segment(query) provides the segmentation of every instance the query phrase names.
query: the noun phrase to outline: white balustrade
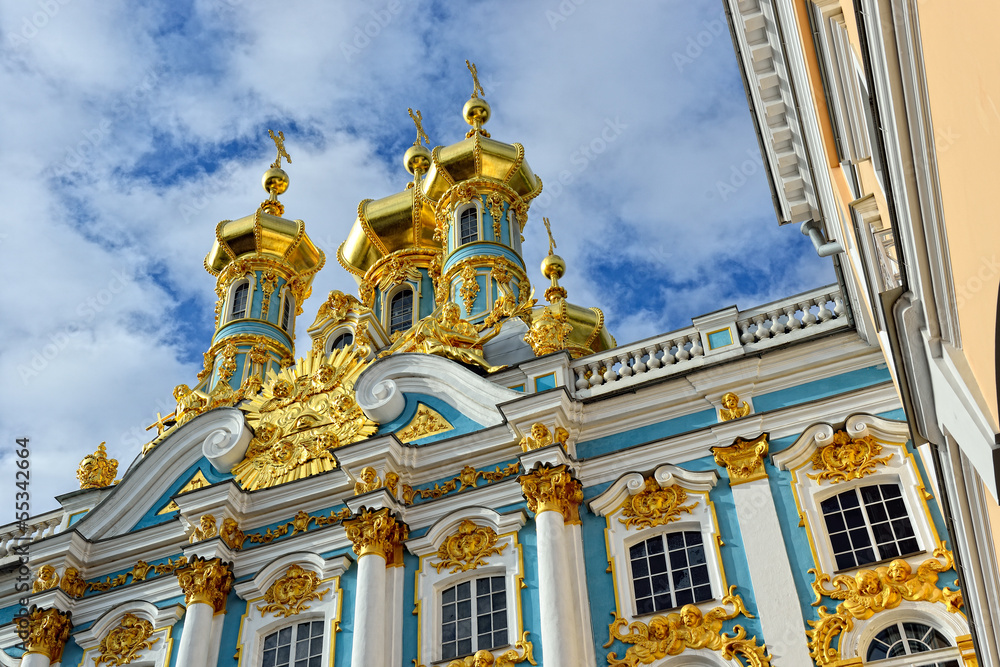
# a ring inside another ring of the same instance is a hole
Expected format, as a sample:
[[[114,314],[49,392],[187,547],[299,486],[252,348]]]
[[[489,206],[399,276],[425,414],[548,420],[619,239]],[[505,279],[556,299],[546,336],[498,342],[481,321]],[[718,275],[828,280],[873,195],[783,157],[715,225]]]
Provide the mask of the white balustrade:
[[[612,391],[618,387],[678,373],[706,362],[703,333],[694,326],[575,360],[571,365],[576,395],[586,396]],[[784,344],[836,328],[846,328],[848,324],[845,302],[838,286],[832,285],[776,302],[738,313],[735,324],[740,343],[746,352]]]

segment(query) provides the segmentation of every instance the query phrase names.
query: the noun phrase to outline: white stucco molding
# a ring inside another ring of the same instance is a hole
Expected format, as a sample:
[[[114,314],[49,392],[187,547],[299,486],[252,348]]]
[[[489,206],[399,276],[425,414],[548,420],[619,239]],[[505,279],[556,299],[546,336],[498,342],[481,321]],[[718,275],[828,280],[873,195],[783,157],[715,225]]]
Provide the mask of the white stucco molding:
[[[839,644],[841,659],[863,658],[869,644],[880,631],[896,622],[914,622],[928,625],[940,631],[950,642],[953,647],[957,644],[957,638],[969,634],[970,630],[963,614],[948,612],[944,604],[921,601],[917,602],[903,600],[897,608],[878,613],[866,620],[855,620],[851,629],[842,633]]]
[[[242,461],[253,435],[252,431],[246,423],[242,412],[234,408],[228,408],[220,411],[220,422],[217,428],[208,434],[203,441],[202,448],[204,455],[220,473],[229,473],[234,465]]]
[[[135,660],[144,665],[165,666],[171,652],[171,630],[175,623],[184,615],[185,609],[182,605],[171,605],[161,609],[146,601],[135,600],[120,604],[110,609],[97,619],[90,627],[75,634],[74,639],[83,650],[82,664],[92,664],[99,652],[99,646],[104,637],[119,624],[128,613],[153,624],[153,631],[148,640],[153,644],[137,654]]]
[[[817,449],[831,444],[836,430],[832,425],[824,423],[812,426],[804,431],[800,437],[789,447],[770,456],[776,467],[783,470],[794,470],[806,464]],[[906,423],[882,419],[873,415],[858,414],[848,417],[843,428],[853,438],[862,438],[870,435],[878,440],[899,445],[905,444],[909,439],[909,428]]]
[[[438,398],[477,423],[490,426],[502,423],[503,419],[496,405],[522,397],[521,393],[498,386],[455,362],[438,356],[425,354],[397,354],[378,361],[363,372],[355,383],[356,401],[369,418],[381,424],[390,422],[401,414],[405,405],[404,393],[420,393]]]
[[[600,516],[607,516],[618,509],[627,496],[637,495],[645,489],[645,477],[635,471],[622,476],[603,493],[592,500],[589,504],[590,509]],[[662,488],[676,483],[688,490],[708,493],[720,479],[716,471],[692,472],[668,464],[657,467],[652,476]]]

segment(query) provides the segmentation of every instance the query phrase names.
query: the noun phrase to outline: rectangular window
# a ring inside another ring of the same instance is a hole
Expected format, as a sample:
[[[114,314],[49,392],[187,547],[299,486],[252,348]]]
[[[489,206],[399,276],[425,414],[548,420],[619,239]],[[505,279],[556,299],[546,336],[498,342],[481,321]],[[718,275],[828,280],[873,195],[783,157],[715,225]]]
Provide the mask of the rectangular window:
[[[706,556],[700,532],[686,531],[657,536],[634,545],[630,549],[630,560],[637,613],[643,615],[712,599],[712,595]]]
[[[281,629],[265,637],[262,667],[321,667],[323,651],[323,621],[318,621],[299,623],[295,626],[290,626]],[[293,627],[295,631],[295,642],[292,642]]]
[[[838,569],[851,569],[872,563],[918,552],[919,548],[898,484],[882,484],[856,488],[824,500],[821,506]]]
[[[459,245],[470,243],[478,240],[478,221],[477,210],[474,208],[468,208],[462,212],[460,218]]]
[[[471,655],[478,650],[490,650],[508,644],[506,593],[504,576],[480,578],[458,584],[443,591],[441,600],[442,618],[442,660],[449,660],[462,656]],[[475,619],[475,632],[472,626]],[[476,591],[473,597],[473,585]]]

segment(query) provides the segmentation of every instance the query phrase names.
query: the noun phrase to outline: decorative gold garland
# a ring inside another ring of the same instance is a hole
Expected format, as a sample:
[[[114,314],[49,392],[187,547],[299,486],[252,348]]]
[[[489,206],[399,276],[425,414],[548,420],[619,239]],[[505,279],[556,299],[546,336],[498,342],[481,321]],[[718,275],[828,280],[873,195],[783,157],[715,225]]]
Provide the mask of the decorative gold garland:
[[[520,470],[520,462],[514,462],[503,466],[499,465],[492,471],[480,471],[471,466],[464,466],[459,475],[442,484],[436,482],[433,488],[415,489],[405,483],[402,488],[404,504],[412,506],[415,496],[419,495],[421,499],[436,499],[453,492],[460,492],[468,489],[477,488],[477,483],[480,478],[488,484],[500,481],[518,474]]]

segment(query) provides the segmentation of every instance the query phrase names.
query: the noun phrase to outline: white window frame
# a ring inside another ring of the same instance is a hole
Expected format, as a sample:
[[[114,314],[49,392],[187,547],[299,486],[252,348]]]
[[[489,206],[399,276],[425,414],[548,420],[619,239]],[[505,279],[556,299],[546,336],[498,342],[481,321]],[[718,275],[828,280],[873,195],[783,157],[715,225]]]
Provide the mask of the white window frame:
[[[261,569],[253,579],[236,584],[234,588],[239,596],[247,603],[246,611],[241,621],[239,632],[239,647],[237,667],[261,667],[263,659],[263,641],[270,634],[285,627],[302,622],[320,620],[324,622],[323,655],[328,656],[327,665],[333,667],[336,647],[336,630],[341,617],[342,591],[340,585],[340,576],[350,567],[351,561],[346,556],[325,560],[317,554],[300,552],[279,557]],[[265,605],[264,598],[266,592],[276,580],[285,575],[291,565],[298,565],[304,569],[316,573],[320,579],[319,591],[330,589],[319,599],[308,602],[309,608],[295,615],[285,617],[275,613],[262,613],[258,607]]]
[[[844,429],[853,439],[872,435],[883,447],[878,457],[891,457],[885,463],[877,465],[874,472],[861,478],[835,483],[822,479],[811,479],[808,475],[823,472],[812,467],[811,459],[815,451],[831,443],[836,430],[829,424],[815,425],[806,430],[792,446],[772,456],[772,460],[779,469],[791,471],[793,492],[811,544],[817,569],[822,573],[831,574],[876,568],[885,562],[880,561],[842,570],[838,569],[820,505],[823,500],[852,489],[877,484],[895,484],[899,486],[920,551],[916,554],[905,559],[915,568],[933,552],[940,540],[924,495],[926,491],[914,459],[904,446],[909,438],[908,424],[882,419],[869,415],[854,415],[846,420]]]
[[[224,324],[231,322],[250,318],[252,310],[254,293],[256,288],[256,276],[255,272],[249,272],[241,278],[233,282],[228,291],[224,305],[221,320]],[[237,288],[244,283],[248,285],[246,310],[244,316],[239,318],[233,318],[232,313],[233,302]]]
[[[474,590],[476,579],[489,576],[504,576],[506,585],[508,645],[489,649],[496,655],[510,647],[521,638],[523,632],[521,592],[523,579],[523,557],[517,534],[528,518],[523,511],[502,515],[483,507],[461,509],[444,517],[434,524],[424,536],[407,542],[407,547],[419,560],[414,597],[418,618],[418,664],[430,665],[442,661],[442,636],[441,597],[444,590],[466,581],[472,581]],[[439,572],[432,562],[437,562],[436,551],[458,528],[461,523],[468,519],[481,526],[488,527],[498,534],[497,549],[506,544],[501,553],[486,557],[484,564],[474,569],[453,573],[446,567]]]
[[[852,628],[841,634],[839,646],[842,660],[849,660],[853,658],[864,658],[871,642],[877,634],[890,625],[899,622],[915,622],[931,626],[941,632],[953,646],[953,653],[930,652],[916,655],[928,656],[929,660],[939,655],[944,656],[938,659],[957,659],[960,665],[964,665],[958,645],[958,638],[968,635],[970,631],[962,613],[952,613],[947,611],[944,605],[937,603],[902,601],[897,608],[880,612],[865,620],[854,619]],[[914,656],[907,656],[902,659],[897,658],[863,663],[875,667],[896,667],[912,665]]]
[[[114,607],[102,615],[87,629],[74,634],[74,639],[84,652],[80,664],[93,665],[100,652],[100,643],[121,621],[129,613],[150,622],[154,629],[147,641],[152,641],[152,645],[136,654],[132,664],[151,667],[168,667],[173,642],[172,635],[173,626],[184,615],[184,606],[174,605],[159,609],[150,602],[135,600]]]
[[[411,322],[409,327],[403,331],[404,333],[414,326],[418,320],[419,302],[418,293],[418,287],[409,281],[404,281],[389,290],[383,294],[382,303],[382,322],[384,322],[384,330],[387,336],[391,336],[391,303],[394,296],[405,289],[409,289],[412,294],[412,301]]]
[[[484,241],[483,228],[483,215],[481,198],[478,194],[473,200],[465,204],[456,207],[453,218],[453,247],[455,251],[464,246],[473,243]],[[461,217],[464,212],[470,209],[475,209],[476,215],[476,219],[477,239],[464,244],[461,241]]]
[[[695,605],[704,612],[716,606],[727,592],[727,584],[719,549],[720,537],[714,506],[709,493],[719,480],[716,471],[692,472],[667,464],[657,468],[652,475],[661,488],[677,485],[685,490],[687,498],[683,505],[694,505],[689,513],[681,513],[678,520],[658,526],[646,527],[626,526],[620,519],[624,518],[624,505],[627,499],[645,490],[645,476],[634,471],[621,477],[602,494],[590,502],[590,509],[607,520],[606,540],[618,607],[618,614],[629,622],[666,614],[668,610],[639,615],[637,611],[634,594],[629,551],[632,546],[655,536],[687,531],[700,532],[708,566],[712,597]]]
[[[263,656],[266,650],[264,646],[268,637],[277,634],[286,629],[290,630],[291,637],[289,645],[289,659],[288,666],[294,666],[299,661],[316,656],[298,656],[296,653],[296,647],[299,641],[298,634],[298,628],[299,624],[310,623],[310,632],[312,623],[319,622],[323,630],[322,632],[325,644],[327,629],[321,618],[308,618],[296,616],[292,616],[286,619],[286,624],[275,629],[262,637],[261,654],[261,660],[263,663]],[[326,655],[321,652],[320,657]],[[311,633],[310,640],[312,639]]]
[[[344,325],[336,328],[327,337],[325,347],[325,353],[328,357],[333,351],[333,345],[337,339],[346,334],[350,334],[352,337],[352,341],[356,339],[356,333],[353,326]]]

